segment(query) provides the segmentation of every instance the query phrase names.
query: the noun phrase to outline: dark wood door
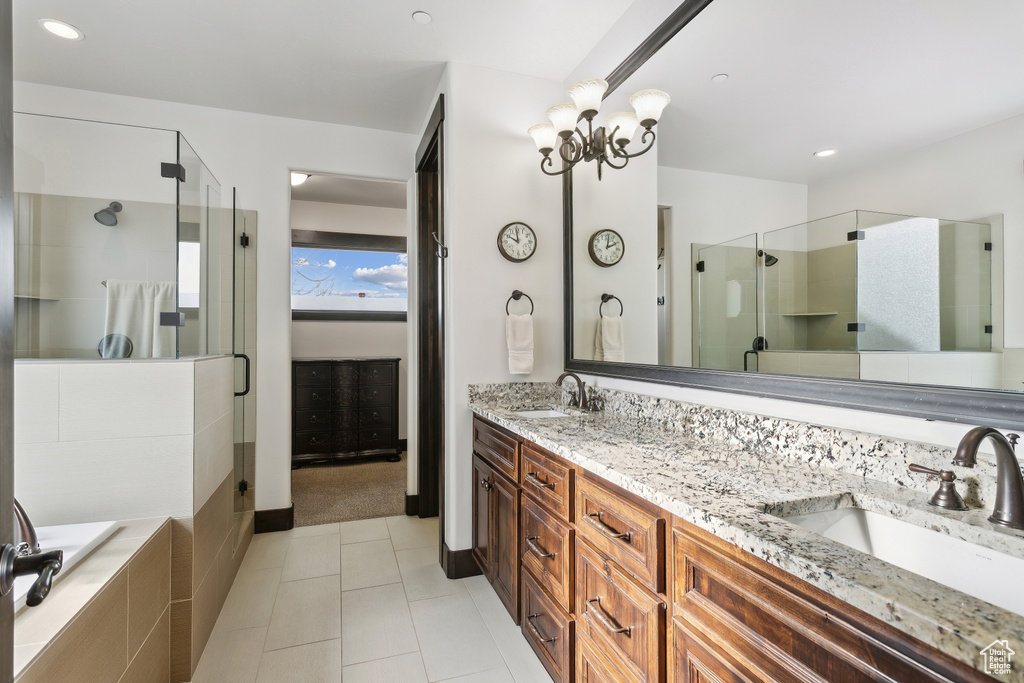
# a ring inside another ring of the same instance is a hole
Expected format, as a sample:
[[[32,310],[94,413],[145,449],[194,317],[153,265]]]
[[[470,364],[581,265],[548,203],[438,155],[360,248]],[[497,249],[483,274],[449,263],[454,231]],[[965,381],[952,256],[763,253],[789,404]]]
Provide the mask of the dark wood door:
[[[473,543],[472,554],[484,576],[490,580],[491,576],[490,547],[490,534],[491,514],[490,493],[493,475],[489,466],[479,456],[473,455],[472,482],[472,507],[473,511],[472,526]]]
[[[499,473],[493,472],[492,478],[493,486],[491,490],[492,505],[490,550],[492,566],[491,584],[518,626],[519,622],[519,579],[520,559],[518,525],[520,502],[520,490],[516,485]]]

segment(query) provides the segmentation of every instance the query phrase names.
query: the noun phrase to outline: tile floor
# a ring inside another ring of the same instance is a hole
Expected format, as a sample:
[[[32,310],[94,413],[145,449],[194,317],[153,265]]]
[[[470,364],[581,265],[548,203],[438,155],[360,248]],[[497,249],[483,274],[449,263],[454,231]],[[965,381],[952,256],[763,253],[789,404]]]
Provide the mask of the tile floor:
[[[195,674],[192,683],[340,683],[420,683],[445,681],[465,683],[550,683],[550,678],[487,582],[481,576],[455,581],[447,580],[437,562],[437,519],[395,517],[293,529],[254,537]]]

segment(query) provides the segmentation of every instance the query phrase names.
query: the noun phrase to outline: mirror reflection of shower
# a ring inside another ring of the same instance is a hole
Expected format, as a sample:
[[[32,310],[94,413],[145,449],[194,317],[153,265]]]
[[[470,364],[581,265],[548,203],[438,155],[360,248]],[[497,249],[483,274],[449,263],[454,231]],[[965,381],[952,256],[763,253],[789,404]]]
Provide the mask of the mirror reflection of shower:
[[[764,263],[765,267],[769,267],[773,266],[778,263],[778,258],[762,250],[758,250],[757,255],[764,258]]]
[[[117,201],[112,201],[107,208],[102,209],[94,214],[95,220],[105,226],[112,227],[118,225],[117,213],[123,210],[123,205]]]

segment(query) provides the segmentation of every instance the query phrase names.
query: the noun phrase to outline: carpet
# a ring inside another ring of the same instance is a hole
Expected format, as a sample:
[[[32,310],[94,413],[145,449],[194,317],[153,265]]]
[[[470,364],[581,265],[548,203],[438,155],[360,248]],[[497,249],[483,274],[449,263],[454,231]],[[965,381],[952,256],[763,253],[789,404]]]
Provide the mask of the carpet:
[[[406,453],[398,463],[380,460],[324,465],[305,465],[292,472],[292,494],[296,527],[400,515],[405,514],[405,494],[407,478]]]

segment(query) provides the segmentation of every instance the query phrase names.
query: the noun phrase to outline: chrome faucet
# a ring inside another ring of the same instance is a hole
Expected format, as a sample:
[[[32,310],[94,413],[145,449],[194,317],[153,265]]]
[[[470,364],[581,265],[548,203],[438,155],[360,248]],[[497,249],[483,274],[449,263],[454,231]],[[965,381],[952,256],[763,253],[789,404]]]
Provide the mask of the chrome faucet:
[[[992,523],[1016,529],[1024,530],[1024,476],[1021,471],[1019,462],[1015,454],[1015,446],[1019,437],[1015,434],[1004,435],[995,429],[988,427],[977,427],[970,430],[960,441],[953,464],[968,467],[974,467],[979,446],[986,438],[990,438],[994,444],[997,463],[997,473],[996,496],[993,511],[988,520]]]
[[[563,382],[566,377],[571,377],[577,382],[579,391],[579,397],[577,402],[570,401],[570,406],[574,407],[578,407],[584,410],[589,410],[589,404],[585,389],[585,382],[579,376],[574,373],[568,371],[563,373],[559,377],[555,382],[556,386],[561,387]]]

